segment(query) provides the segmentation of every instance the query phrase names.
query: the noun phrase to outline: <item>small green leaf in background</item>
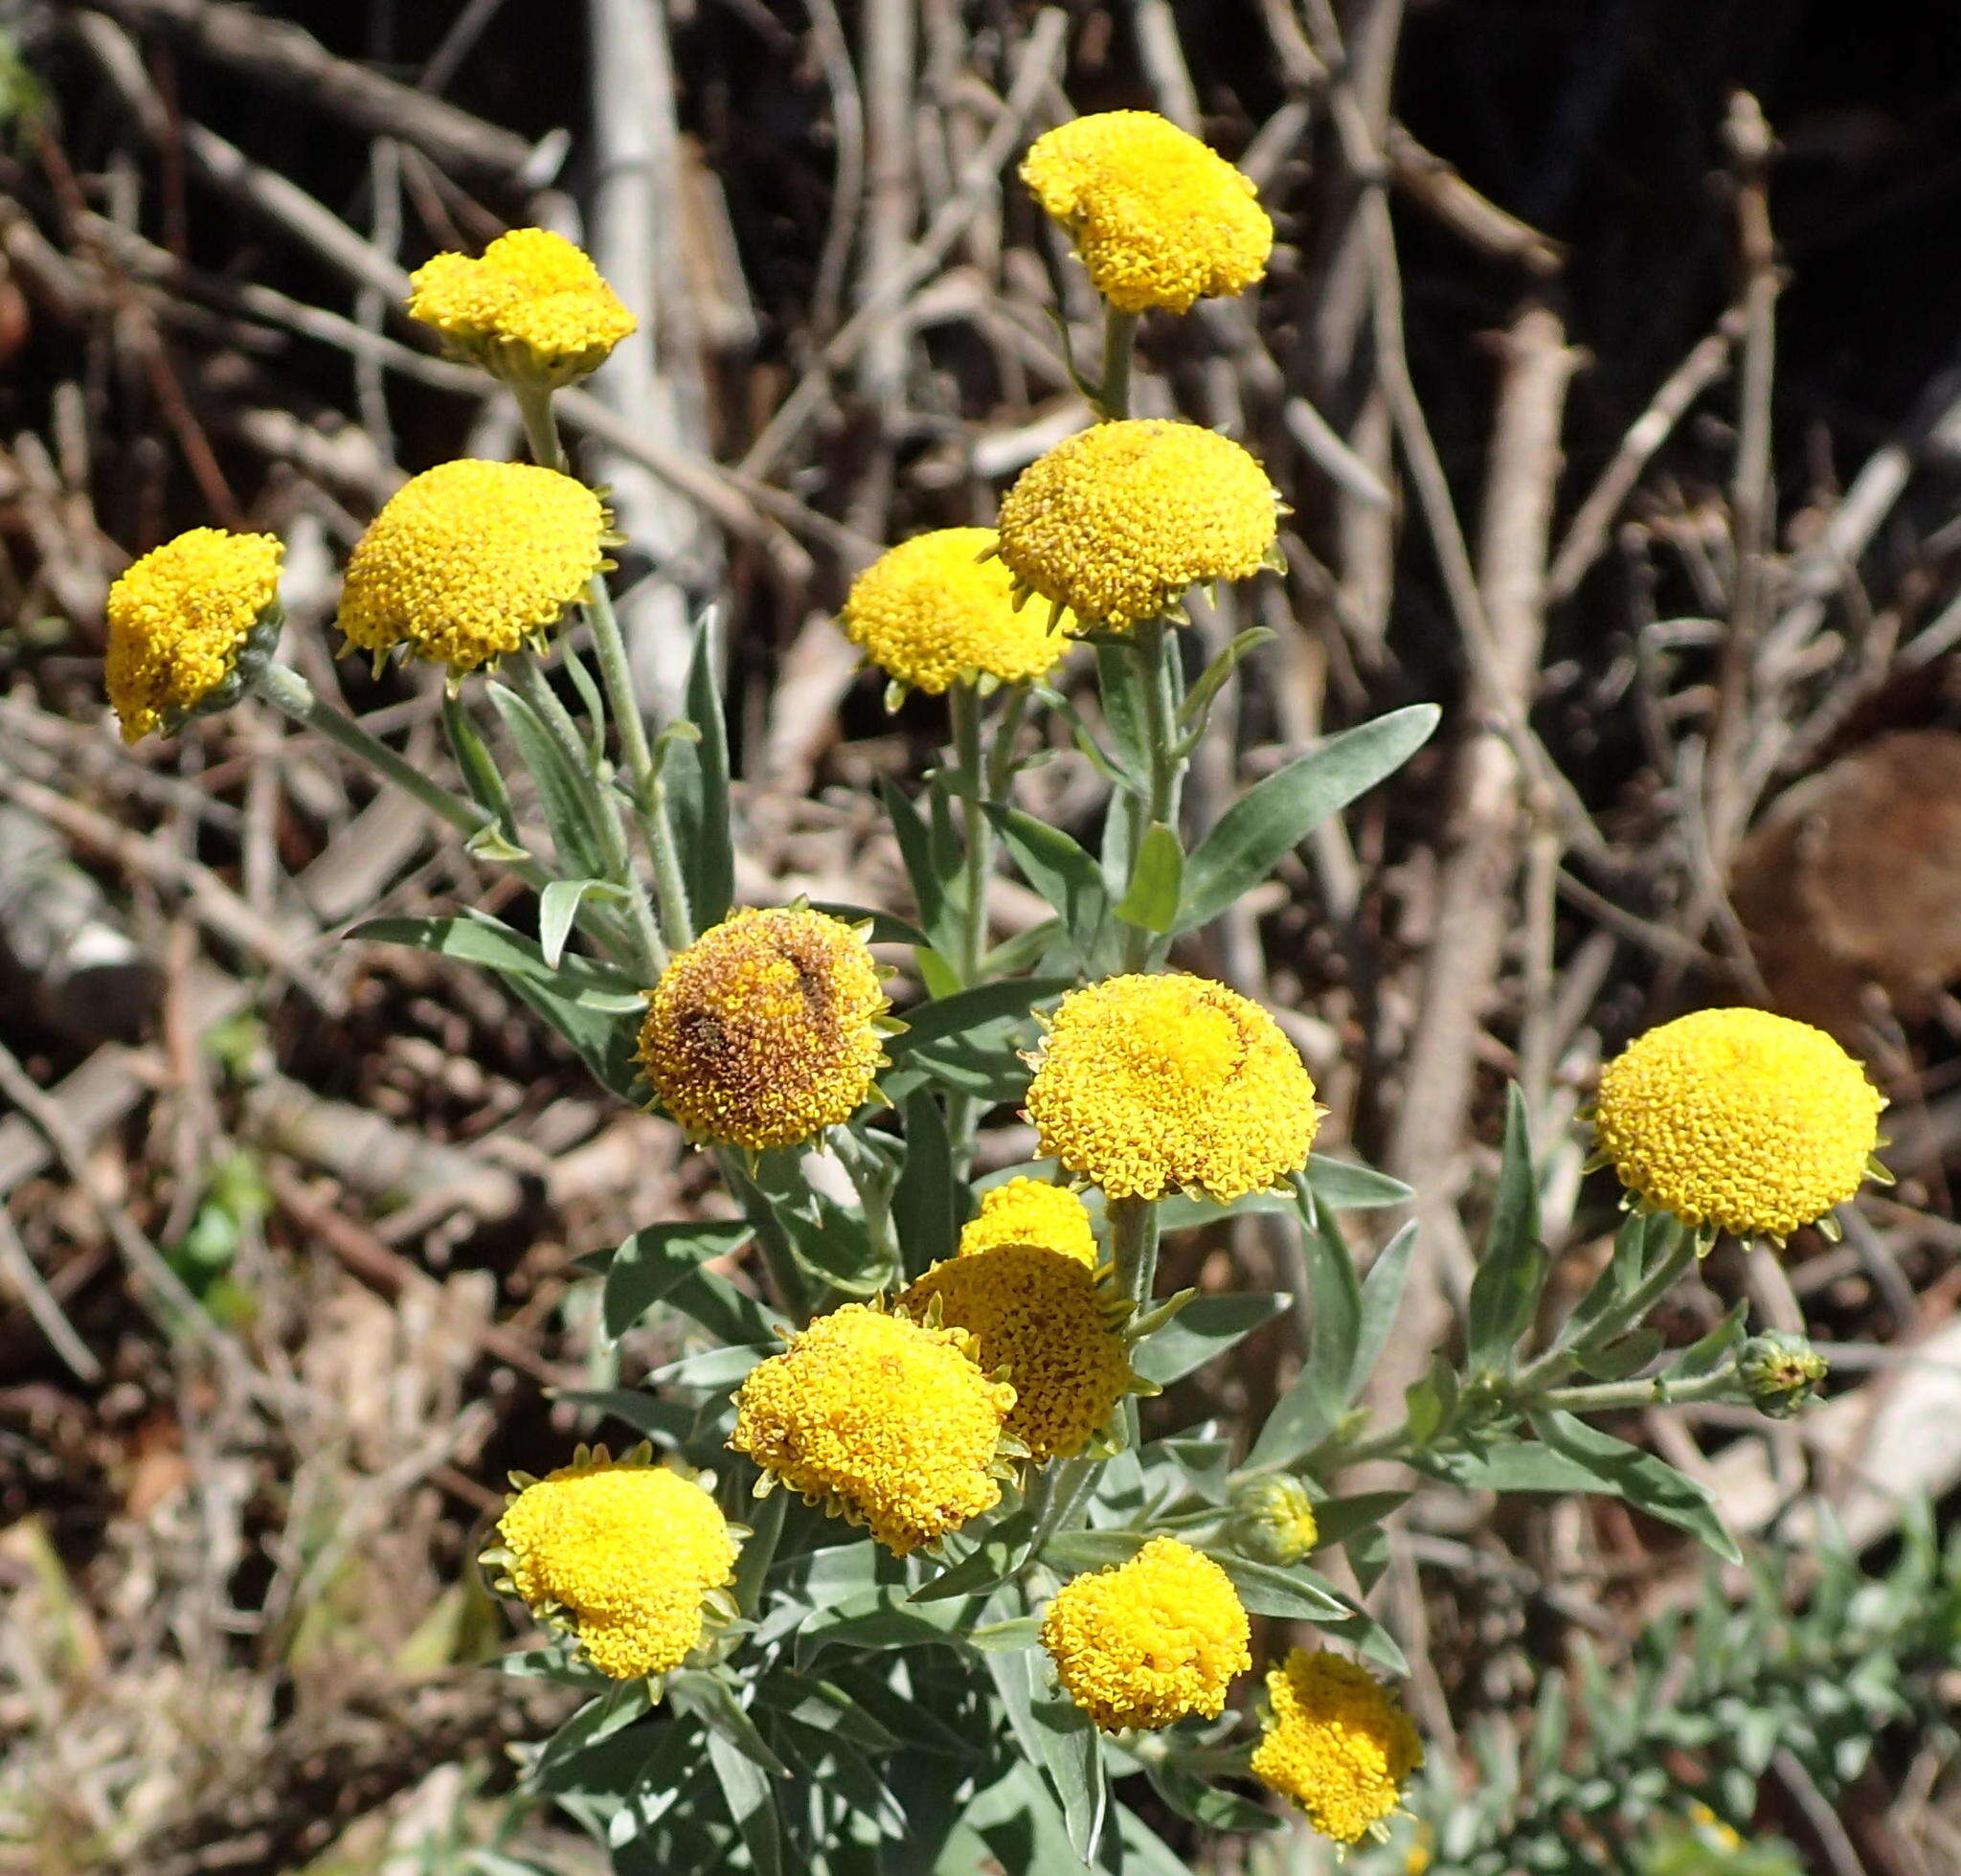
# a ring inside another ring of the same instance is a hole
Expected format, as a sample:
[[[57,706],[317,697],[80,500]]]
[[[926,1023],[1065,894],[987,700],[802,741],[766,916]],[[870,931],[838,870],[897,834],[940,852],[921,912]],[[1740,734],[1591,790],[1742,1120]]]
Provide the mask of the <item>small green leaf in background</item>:
[[[1727,1562],[1741,1563],[1741,1551],[1722,1522],[1709,1490],[1657,1458],[1567,1413],[1546,1413],[1530,1415],[1532,1427],[1548,1448],[1593,1473],[1598,1481],[1592,1489],[1605,1491],[1688,1532]]]
[[[1546,1254],[1540,1240],[1539,1198],[1523,1095],[1515,1083],[1509,1091],[1505,1137],[1495,1208],[1467,1303],[1466,1364],[1470,1373],[1495,1370],[1509,1358],[1532,1326],[1547,1269]]]
[[[1249,1457],[1248,1467],[1257,1469],[1287,1464],[1317,1445],[1334,1427],[1353,1396],[1355,1355],[1360,1343],[1362,1317],[1361,1285],[1348,1249],[1328,1219],[1303,1230],[1313,1311],[1307,1358],[1286,1392],[1277,1401]]]
[[[1131,1364],[1140,1378],[1166,1387],[1233,1346],[1290,1307],[1294,1299],[1285,1293],[1246,1293],[1195,1299],[1167,1324],[1134,1346]]]
[[[891,1197],[891,1217],[909,1278],[922,1275],[933,1264],[955,1254],[962,1220],[957,1213],[964,1189],[955,1173],[951,1144],[941,1103],[923,1087],[907,1096],[903,1107],[907,1154]]]
[[[640,1322],[649,1308],[665,1299],[707,1261],[732,1254],[752,1236],[750,1226],[743,1222],[658,1224],[627,1237],[618,1248],[607,1266],[602,1294],[602,1313],[607,1335],[617,1339]]]
[[[558,743],[524,697],[494,680],[485,688],[538,790],[540,806],[556,848],[561,872],[582,876],[603,876],[607,870],[597,784],[593,776],[575,771],[559,748]]]
[[[1152,823],[1141,841],[1129,890],[1116,911],[1117,918],[1160,935],[1170,931],[1177,917],[1184,854],[1178,833],[1165,823]]]
[[[1415,1196],[1411,1188],[1401,1181],[1364,1165],[1329,1159],[1318,1154],[1310,1156],[1307,1168],[1308,1181],[1318,1204],[1336,1210],[1381,1209],[1408,1203]]]
[[[1016,808],[990,804],[986,810],[1010,854],[1033,889],[1059,915],[1084,973],[1098,976],[1108,967],[1111,905],[1101,870],[1094,859],[1068,834]]]
[[[695,934],[722,921],[733,900],[733,855],[730,818],[729,756],[724,712],[715,672],[716,614],[710,607],[697,622],[684,693],[685,719],[700,733],[694,739],[675,738],[666,750],[664,789]]]

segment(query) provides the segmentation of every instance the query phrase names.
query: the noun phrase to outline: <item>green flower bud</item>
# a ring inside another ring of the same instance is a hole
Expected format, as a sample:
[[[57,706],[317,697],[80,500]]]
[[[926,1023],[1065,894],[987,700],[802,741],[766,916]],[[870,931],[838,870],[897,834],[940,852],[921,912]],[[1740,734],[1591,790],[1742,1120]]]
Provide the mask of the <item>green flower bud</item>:
[[[1250,1481],[1235,1493],[1227,1530],[1229,1540],[1240,1553],[1251,1560],[1280,1566],[1292,1565],[1313,1549],[1319,1538],[1311,1500],[1301,1481],[1290,1477],[1270,1477]]]
[[[1743,1348],[1738,1368],[1739,1377],[1751,1401],[1769,1417],[1792,1418],[1815,1396],[1830,1366],[1804,1337],[1770,1330],[1749,1340]]]

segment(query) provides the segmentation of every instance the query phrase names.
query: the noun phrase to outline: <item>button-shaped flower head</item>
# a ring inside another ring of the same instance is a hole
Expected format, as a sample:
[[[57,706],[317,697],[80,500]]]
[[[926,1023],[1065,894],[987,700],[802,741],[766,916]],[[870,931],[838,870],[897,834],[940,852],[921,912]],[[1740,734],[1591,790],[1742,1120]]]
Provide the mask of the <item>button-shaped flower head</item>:
[[[1158,1536],[1123,1565],[1074,1578],[1056,1594],[1044,1616],[1041,1637],[1067,1694],[1105,1731],[1161,1729],[1189,1714],[1212,1719],[1221,1712],[1231,1680],[1251,1666],[1249,1618],[1228,1576],[1218,1564],[1176,1539]]]
[[[1118,976],[1070,994],[1051,1019],[1036,1059],[1026,1110],[1037,1129],[1041,1152],[1115,1197],[1157,1199],[1181,1188],[1226,1205],[1251,1191],[1267,1189],[1304,1166],[1319,1120],[1314,1084],[1296,1050],[1264,1008],[1220,984],[1183,974]]]
[[[1701,1010],[1651,1029],[1632,1043],[1603,1073],[1595,1116],[1599,1152],[1641,1203],[1712,1237],[1719,1229],[1745,1239],[1767,1237],[1778,1242],[1854,1195],[1878,1146],[1878,1117],[1884,1103],[1856,1060],[1824,1031],[1758,1008]]]
[[[409,315],[438,331],[451,349],[507,382],[559,387],[589,375],[638,325],[585,252],[553,232],[525,227],[494,239],[480,259],[447,251],[436,256],[412,275]]]
[[[1015,606],[1014,578],[994,553],[998,541],[992,529],[952,528],[922,534],[888,551],[855,578],[839,621],[847,637],[896,684],[938,695],[956,681],[982,675],[1012,683],[1046,676],[1069,647],[1068,618],[1051,628],[1045,610]]]
[[[905,1313],[973,1333],[978,1363],[988,1371],[1004,1370],[1016,1395],[1005,1428],[1039,1462],[1081,1452],[1134,1384],[1125,1341],[1116,1323],[1123,1308],[1109,1309],[1088,1264],[1065,1252],[1031,1244],[1004,1244],[942,1261],[906,1290],[895,1306]]]
[[[349,644],[380,656],[400,645],[411,654],[464,673],[536,640],[556,625],[604,566],[609,519],[595,493],[569,476],[532,464],[463,459],[415,476],[389,499],[356,544],[346,570],[339,622]]]
[[[1034,1245],[1064,1254],[1093,1269],[1098,1261],[1097,1246],[1088,1209],[1071,1189],[1029,1177],[1018,1177],[982,1193],[978,1212],[961,1230],[958,1245],[959,1254],[969,1254],[1010,1244]]]
[[[1183,313],[1201,297],[1238,295],[1264,275],[1274,239],[1273,222],[1258,203],[1253,182],[1197,139],[1154,112],[1124,110],[1081,117],[1045,134],[1027,150],[1020,175],[1043,209],[1069,229],[1096,290],[1118,310],[1137,314],[1158,306]]]
[[[885,1064],[881,1028],[889,1006],[877,969],[859,929],[805,907],[738,911],[672,958],[651,994],[640,1035],[638,1058],[665,1110],[690,1136],[733,1143],[753,1152],[800,1143],[849,1118],[871,1095],[877,1070]]]
[[[1173,609],[1192,584],[1246,578],[1275,562],[1279,497],[1258,463],[1237,442],[1195,424],[1149,418],[1094,424],[1058,444],[1027,467],[1001,502],[998,520],[1000,556],[1020,585],[1090,622],[1119,631]]]
[[[754,1368],[736,1392],[736,1422],[729,1444],[752,1458],[765,1474],[836,1515],[867,1526],[875,1540],[900,1557],[937,1541],[996,1504],[1013,1452],[1003,1445],[1003,1428],[1016,1397],[1013,1387],[990,1377],[974,1360],[972,1338],[958,1329],[928,1326],[867,1304],[845,1304],[791,1338],[786,1350]]]
[[[274,536],[199,528],[180,535],[138,559],[113,584],[108,595],[105,687],[125,741],[133,743],[153,731],[173,732],[188,714],[225,707],[235,700],[242,681],[241,656],[269,655],[277,637],[277,589],[283,546]]]
[[[542,1618],[572,1633],[591,1665],[617,1681],[661,1675],[678,1666],[701,1643],[706,1628],[736,1613],[723,1592],[733,1578],[740,1530],[727,1522],[710,1492],[696,1480],[648,1461],[646,1447],[615,1462],[601,1447],[578,1451],[572,1464],[522,1486],[498,1524],[501,1548],[486,1554],[507,1573],[509,1587]]]
[[[1412,1723],[1371,1674],[1358,1664],[1329,1652],[1296,1649],[1265,1677],[1271,1712],[1251,1759],[1251,1772],[1271,1788],[1296,1802],[1316,1829],[1341,1844],[1354,1844],[1366,1836],[1381,1836],[1384,1821],[1399,1808],[1404,1784],[1422,1762],[1422,1749]]]

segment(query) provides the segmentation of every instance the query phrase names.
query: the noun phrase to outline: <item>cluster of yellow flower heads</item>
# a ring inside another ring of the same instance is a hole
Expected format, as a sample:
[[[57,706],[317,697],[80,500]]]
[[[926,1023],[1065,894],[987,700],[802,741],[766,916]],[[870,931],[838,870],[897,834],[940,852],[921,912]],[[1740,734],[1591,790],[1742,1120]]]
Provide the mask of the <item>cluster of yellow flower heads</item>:
[[[638,325],[585,252],[552,231],[526,227],[495,238],[479,259],[449,251],[436,256],[412,275],[409,315],[438,331],[451,349],[503,379],[547,386],[564,385],[590,374]]]
[[[1038,1462],[1080,1453],[1134,1383],[1125,1342],[1115,1322],[1126,1305],[1108,1306],[1088,1265],[1067,1253],[1034,1244],[1009,1243],[955,1256],[937,1265],[902,1293],[895,1307],[909,1314],[972,1333],[977,1360],[985,1370],[1005,1372],[1016,1397],[1005,1426]]]
[[[113,584],[108,595],[105,689],[129,743],[224,695],[235,678],[240,653],[255,628],[274,608],[283,548],[277,538],[264,534],[239,534],[202,527],[180,535],[138,559]]]
[[[671,1117],[689,1134],[757,1150],[799,1143],[848,1119],[871,1095],[877,1071],[885,1062],[880,1025],[889,1007],[876,965],[858,929],[806,907],[738,911],[672,958],[650,995],[637,1053],[649,1082]]]
[[[1263,1007],[1220,984],[1183,974],[1118,976],[1068,995],[1048,1026],[1027,1095],[1027,1114],[1037,1129],[1040,1151],[1116,1198],[1159,1199],[1171,1190],[1195,1191],[1222,1205],[1274,1185],[1305,1164],[1319,1119],[1312,1079],[1294,1046]]]
[[[1043,210],[1069,228],[1094,287],[1115,308],[1133,314],[1158,307],[1183,313],[1201,297],[1236,296],[1262,277],[1274,242],[1274,224],[1258,204],[1254,183],[1196,138],[1154,112],[1122,110],[1078,117],[1035,141],[1022,164],[1021,176]]]
[[[1810,1026],[1755,1008],[1719,1008],[1695,1012],[1645,1032],[1603,1071],[1595,1117],[1599,1147],[1625,1186],[1652,1209],[1672,1213],[1687,1226],[1779,1241],[1853,1196],[1869,1170],[1883,1099],[1850,1055],[1831,1036]]]
[[[1234,1677],[1251,1666],[1249,1619],[1227,1573],[1217,1563],[1175,1538],[1156,1537],[1125,1564],[1074,1578],[1053,1597],[1043,1620],[1041,1637],[1061,1683],[1072,1701],[1104,1730],[1158,1729],[1188,1715],[1216,1718]]]
[[[511,652],[556,625],[605,565],[606,511],[596,493],[566,474],[532,464],[463,458],[414,477],[387,502],[354,546],[345,576],[338,624],[351,644],[378,655],[397,648],[462,673]]]
[[[1064,1254],[1093,1269],[1098,1261],[1097,1246],[1088,1209],[1073,1190],[1024,1175],[983,1192],[977,1214],[962,1228],[958,1248],[961,1254],[980,1253],[1002,1245],[1034,1245]]]
[[[1098,423],[1064,441],[1028,465],[1000,503],[999,554],[1019,585],[1088,621],[1120,631],[1163,613],[1193,584],[1245,579],[1274,561],[1280,498],[1257,462],[1237,442],[1193,423],[1146,418]]]
[[[663,1674],[680,1665],[700,1643],[718,1592],[732,1580],[739,1547],[737,1534],[701,1482],[647,1461],[643,1452],[614,1462],[602,1447],[520,1490],[498,1522],[503,1549],[490,1555],[509,1571],[510,1586],[538,1616],[571,1628],[590,1664],[611,1678],[624,1680]]]
[[[785,1351],[756,1367],[738,1389],[732,1447],[750,1456],[766,1475],[831,1512],[866,1526],[875,1540],[900,1557],[938,1540],[997,1503],[1012,1449],[1003,1433],[1016,1397],[1013,1386],[988,1376],[974,1358],[973,1337],[954,1327],[932,1327],[866,1304],[845,1304],[792,1337]]]
[[[839,620],[848,639],[896,683],[938,695],[954,683],[982,675],[1007,683],[1045,677],[1069,647],[1073,622],[1066,617],[1052,624],[1036,612],[1015,606],[1014,580],[996,554],[997,536],[989,528],[948,528],[919,535],[888,551],[856,577]]]
[[[1352,1844],[1374,1833],[1399,1806],[1403,1786],[1424,1758],[1414,1726],[1365,1668],[1331,1652],[1296,1649],[1265,1677],[1271,1712],[1252,1756],[1251,1769],[1260,1779],[1299,1805],[1314,1827],[1340,1843]]]

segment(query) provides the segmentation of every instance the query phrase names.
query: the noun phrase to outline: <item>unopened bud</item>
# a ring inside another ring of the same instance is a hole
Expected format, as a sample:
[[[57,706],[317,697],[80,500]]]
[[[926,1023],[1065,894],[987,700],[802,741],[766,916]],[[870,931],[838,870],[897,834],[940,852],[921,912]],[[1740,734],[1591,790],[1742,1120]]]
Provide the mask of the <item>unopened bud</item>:
[[[1227,1533],[1241,1554],[1254,1561],[1282,1566],[1291,1565],[1312,1551],[1319,1537],[1311,1499],[1301,1481],[1291,1477],[1271,1477],[1251,1481],[1235,1493]]]
[[[1752,1402],[1767,1415],[1779,1418],[1792,1417],[1815,1396],[1830,1368],[1828,1363],[1805,1338],[1777,1331],[1769,1331],[1750,1339],[1745,1345],[1739,1363],[1738,1374]]]

